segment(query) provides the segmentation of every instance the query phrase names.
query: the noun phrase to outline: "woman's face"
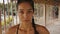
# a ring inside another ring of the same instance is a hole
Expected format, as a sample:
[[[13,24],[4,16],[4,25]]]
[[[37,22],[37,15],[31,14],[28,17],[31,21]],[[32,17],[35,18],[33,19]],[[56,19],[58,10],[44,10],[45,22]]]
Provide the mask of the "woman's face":
[[[21,2],[18,6],[18,13],[20,21],[24,22],[28,22],[32,20],[33,12],[32,6],[28,3],[26,2],[22,3]]]

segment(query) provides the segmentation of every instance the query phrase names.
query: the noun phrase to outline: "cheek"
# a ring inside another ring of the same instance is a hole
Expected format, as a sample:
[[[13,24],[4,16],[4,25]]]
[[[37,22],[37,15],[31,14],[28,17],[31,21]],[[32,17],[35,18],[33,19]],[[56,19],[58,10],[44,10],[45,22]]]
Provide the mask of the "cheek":
[[[28,16],[30,19],[33,17],[33,14],[32,14]]]
[[[19,15],[19,19],[22,19],[23,17],[19,12],[18,17]]]

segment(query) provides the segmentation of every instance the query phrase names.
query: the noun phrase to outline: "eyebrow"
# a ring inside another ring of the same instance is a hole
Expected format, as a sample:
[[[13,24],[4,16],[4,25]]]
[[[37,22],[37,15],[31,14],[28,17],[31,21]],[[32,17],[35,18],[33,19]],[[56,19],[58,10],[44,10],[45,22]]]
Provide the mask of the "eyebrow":
[[[34,10],[32,9],[26,9],[29,10]],[[18,9],[21,10],[25,10],[23,9]]]

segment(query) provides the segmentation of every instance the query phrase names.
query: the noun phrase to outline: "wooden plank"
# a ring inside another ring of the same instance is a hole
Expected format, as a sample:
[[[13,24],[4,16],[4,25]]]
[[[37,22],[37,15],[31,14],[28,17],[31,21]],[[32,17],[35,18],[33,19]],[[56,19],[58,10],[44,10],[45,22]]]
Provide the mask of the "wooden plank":
[[[0,12],[0,34],[2,34],[2,29],[1,26],[2,28],[1,23],[1,10]]]
[[[6,16],[5,5],[4,3],[6,2],[3,0],[3,4],[4,16],[4,30],[6,33]]]

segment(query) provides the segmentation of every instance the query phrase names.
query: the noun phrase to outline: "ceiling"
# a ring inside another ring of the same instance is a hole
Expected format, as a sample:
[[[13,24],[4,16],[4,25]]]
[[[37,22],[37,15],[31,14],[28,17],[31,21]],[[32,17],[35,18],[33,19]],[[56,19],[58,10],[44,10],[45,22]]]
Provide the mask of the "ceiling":
[[[42,3],[54,5],[60,5],[60,0],[34,0],[36,4],[37,3]]]
[[[52,5],[60,5],[60,0],[34,0],[35,3],[42,3]]]

